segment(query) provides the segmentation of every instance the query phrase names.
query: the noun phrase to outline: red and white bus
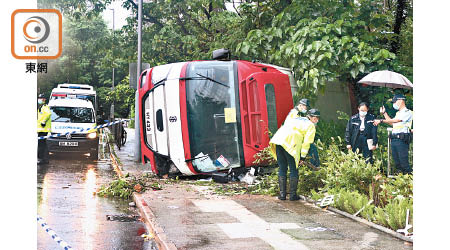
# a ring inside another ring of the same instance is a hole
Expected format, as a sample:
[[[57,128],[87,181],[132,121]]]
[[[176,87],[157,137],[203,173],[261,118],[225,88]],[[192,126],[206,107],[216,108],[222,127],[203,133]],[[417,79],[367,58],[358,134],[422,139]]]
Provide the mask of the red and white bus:
[[[160,175],[171,174],[194,175],[219,170],[253,165],[254,155],[268,145],[269,139],[268,131],[273,133],[280,127],[293,105],[291,86],[296,87],[291,72],[287,69],[271,65],[240,60],[230,61],[211,60],[213,61],[201,61],[181,62],[158,66],[145,70],[140,76],[138,89],[139,97],[142,163],[151,163],[152,171]]]

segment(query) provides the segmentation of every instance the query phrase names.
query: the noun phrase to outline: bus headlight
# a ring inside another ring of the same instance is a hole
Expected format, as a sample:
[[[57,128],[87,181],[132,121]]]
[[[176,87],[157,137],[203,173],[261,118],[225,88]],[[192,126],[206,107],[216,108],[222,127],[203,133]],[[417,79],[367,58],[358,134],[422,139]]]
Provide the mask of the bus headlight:
[[[95,132],[91,132],[93,133],[89,133],[87,136],[87,138],[91,139],[95,139],[97,137],[97,133]]]

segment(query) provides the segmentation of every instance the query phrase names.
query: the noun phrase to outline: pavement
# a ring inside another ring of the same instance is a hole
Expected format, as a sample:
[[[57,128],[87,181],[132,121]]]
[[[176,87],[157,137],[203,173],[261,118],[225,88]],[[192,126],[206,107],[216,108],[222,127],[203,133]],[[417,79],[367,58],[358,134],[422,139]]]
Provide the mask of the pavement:
[[[161,191],[148,190],[141,194],[134,193],[134,199],[150,231],[154,233],[158,249],[309,249],[412,249],[412,244],[396,238],[388,234],[328,210],[321,209],[305,201],[280,201],[275,197],[259,195],[244,195],[222,196],[212,193],[207,186],[201,186],[195,185],[188,181],[166,181]],[[126,145],[119,150],[115,148],[116,155],[119,159],[119,171],[139,176],[143,173],[151,171],[150,166],[133,162],[134,130],[127,129],[128,136]]]

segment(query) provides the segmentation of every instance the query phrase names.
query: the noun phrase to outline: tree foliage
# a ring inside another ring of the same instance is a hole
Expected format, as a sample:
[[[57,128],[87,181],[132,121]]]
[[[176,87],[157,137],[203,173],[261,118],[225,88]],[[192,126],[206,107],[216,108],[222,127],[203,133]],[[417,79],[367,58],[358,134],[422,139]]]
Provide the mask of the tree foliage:
[[[318,1],[297,0],[292,2],[289,6],[275,16],[269,24],[261,28],[251,30],[247,35],[244,41],[238,44],[235,51],[244,58],[254,59],[287,67],[293,69],[296,76],[297,83],[303,96],[315,97],[320,90],[324,90],[325,84],[330,81],[355,82],[368,73],[376,70],[389,69],[408,75],[413,72],[404,68],[412,66],[412,63],[406,62],[408,56],[400,57],[390,51],[390,45],[388,41],[392,39],[389,28],[391,19],[381,6],[382,1],[360,1],[360,5],[349,1],[332,1],[328,0]]]
[[[146,1],[143,5],[143,27],[142,60],[153,66],[180,61],[209,59],[212,51],[219,48],[230,48],[233,52],[233,58],[261,61],[287,67],[293,69],[301,95],[313,98],[322,91],[327,82],[334,81],[354,83],[370,71],[387,69],[402,73],[412,81],[412,0],[361,0],[357,1],[343,0],[278,0],[256,1],[184,0]],[[70,21],[64,27],[71,31],[65,33],[63,56],[53,63],[57,69],[47,76],[53,84],[60,81],[91,83],[99,88],[111,86],[111,67],[116,67],[116,82],[122,81],[128,74],[128,63],[137,61],[137,4],[131,0],[115,0],[122,3],[122,7],[130,10],[132,14],[127,20],[127,25],[114,32],[108,31],[99,15],[114,0],[40,0],[39,7],[59,8]],[[361,92],[359,86],[355,86],[357,95]]]

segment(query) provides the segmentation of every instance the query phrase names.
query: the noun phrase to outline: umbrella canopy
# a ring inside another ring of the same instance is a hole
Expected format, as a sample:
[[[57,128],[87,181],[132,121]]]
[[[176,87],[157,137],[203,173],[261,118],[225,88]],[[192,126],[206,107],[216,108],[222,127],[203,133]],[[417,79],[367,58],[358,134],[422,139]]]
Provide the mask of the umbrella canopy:
[[[377,86],[393,88],[402,88],[411,89],[413,88],[413,84],[404,76],[398,73],[386,70],[381,70],[383,71],[376,71],[371,73],[367,75],[359,81],[358,82],[358,83],[365,84],[373,86]]]

